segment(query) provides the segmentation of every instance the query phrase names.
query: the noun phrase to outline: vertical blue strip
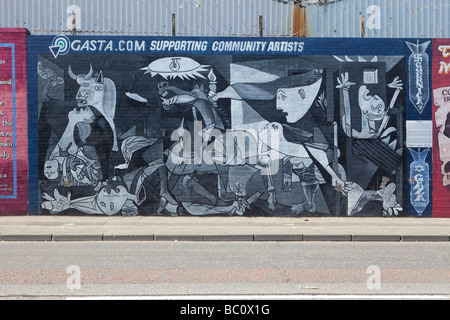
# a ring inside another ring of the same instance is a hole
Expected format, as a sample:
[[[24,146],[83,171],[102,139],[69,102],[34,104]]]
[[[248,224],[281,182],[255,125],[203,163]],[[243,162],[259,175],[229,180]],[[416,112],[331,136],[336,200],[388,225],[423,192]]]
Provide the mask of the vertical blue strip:
[[[37,122],[38,117],[37,96],[37,71],[36,73],[38,55],[36,52],[35,43],[33,46],[33,41],[34,37],[30,36],[27,36],[27,71],[28,111],[28,151],[29,173],[29,214],[34,215],[39,214],[39,194],[38,171],[38,127]]]

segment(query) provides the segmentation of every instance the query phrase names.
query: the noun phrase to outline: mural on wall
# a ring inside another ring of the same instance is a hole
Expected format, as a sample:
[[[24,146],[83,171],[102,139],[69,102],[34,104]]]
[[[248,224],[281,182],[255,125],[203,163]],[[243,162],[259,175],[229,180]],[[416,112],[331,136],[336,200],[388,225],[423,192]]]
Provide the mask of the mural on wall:
[[[448,201],[450,194],[450,134],[449,130],[450,108],[450,39],[433,39],[433,66],[432,70],[433,84],[432,101],[433,99],[433,182],[433,216],[440,217],[450,217],[450,202]]]
[[[38,149],[39,212],[43,214],[148,215],[311,216],[404,216],[407,207],[404,129],[405,125],[407,57],[391,55],[242,55],[234,54],[207,55],[195,54],[65,54],[56,56],[51,52],[39,54],[34,62],[37,71]]]
[[[409,197],[408,210],[408,215],[418,217],[427,217],[432,216],[433,205],[431,200],[432,188],[432,176],[431,174],[432,162],[431,150],[433,145],[432,140],[431,89],[431,85],[429,53],[431,51],[430,40],[422,39],[414,41],[404,41],[410,50],[408,61],[409,88],[409,98],[407,106],[407,111],[408,119],[406,124],[407,128],[407,143],[408,151],[406,155],[408,166],[407,185]]]
[[[0,215],[23,215],[28,213],[28,159],[27,94],[26,47],[27,30],[21,29],[0,28],[0,204]]]
[[[416,212],[418,216],[423,216],[424,212],[431,203],[430,198],[431,193],[430,190],[430,167],[427,162],[427,156],[429,152],[429,148],[425,148],[423,151],[419,149],[417,152],[411,148],[409,150],[413,160],[410,164],[410,170],[409,181],[411,185],[410,188],[410,200],[411,204]]]

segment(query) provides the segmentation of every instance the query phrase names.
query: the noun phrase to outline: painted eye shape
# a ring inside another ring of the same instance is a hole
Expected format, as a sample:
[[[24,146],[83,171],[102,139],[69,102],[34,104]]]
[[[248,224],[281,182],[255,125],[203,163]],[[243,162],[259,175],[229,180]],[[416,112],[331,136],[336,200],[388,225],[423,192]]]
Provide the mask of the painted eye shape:
[[[97,91],[103,91],[104,89],[104,87],[100,85],[96,85],[95,87],[94,85],[94,89]]]
[[[279,100],[285,101],[287,98],[287,97],[284,91],[283,90],[279,90],[277,93],[277,95],[276,99]]]
[[[113,211],[114,209],[114,204],[112,201],[110,204],[110,210]]]
[[[102,207],[106,207],[106,204],[102,201],[101,200],[100,204]]]
[[[86,82],[84,83],[82,83],[81,86],[85,87],[89,87],[90,85],[90,83]]]

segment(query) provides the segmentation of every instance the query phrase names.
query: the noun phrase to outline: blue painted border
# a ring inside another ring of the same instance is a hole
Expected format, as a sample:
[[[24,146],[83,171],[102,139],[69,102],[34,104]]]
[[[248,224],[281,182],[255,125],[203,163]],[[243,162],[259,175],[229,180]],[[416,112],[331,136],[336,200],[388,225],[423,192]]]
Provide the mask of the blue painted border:
[[[27,37],[27,71],[28,121],[28,147],[29,179],[28,183],[29,193],[29,214],[34,215],[39,214],[39,193],[38,170],[38,114],[38,110],[35,106],[35,102],[37,101],[37,59],[38,55],[33,53],[33,48],[31,48],[29,42],[30,36]]]
[[[74,36],[64,35],[72,42],[76,40],[84,41],[112,41],[114,45],[114,51],[101,51],[97,50],[77,51],[71,49],[66,53],[71,55],[124,54],[172,56],[183,55],[230,55],[243,56],[247,55],[262,56],[306,56],[315,55],[330,56],[335,55],[340,57],[351,56],[405,56],[405,70],[408,70],[408,57],[412,54],[405,41],[416,43],[418,39],[420,43],[433,40],[429,38],[321,38],[267,37],[191,37],[149,36]],[[38,115],[37,109],[34,104],[37,99],[37,74],[36,70],[38,55],[53,55],[49,47],[53,45],[53,40],[59,36],[27,36],[28,97],[28,110],[29,120],[28,124],[29,146],[29,206],[30,214],[39,214],[38,158],[38,127],[37,123]],[[274,41],[303,42],[303,50],[299,52],[264,52],[258,51],[248,52],[220,52],[212,50],[211,45],[215,41],[263,41],[267,42]],[[207,50],[161,51],[154,51],[148,50],[152,40],[167,41],[204,41],[208,43]],[[406,104],[406,120],[432,120],[432,107],[430,98],[421,115],[416,109],[408,98]],[[143,41],[147,41],[145,51],[124,51],[116,50],[120,41]],[[432,74],[431,70],[432,52],[431,44],[426,51],[430,59],[429,70],[429,78],[430,88],[432,88]],[[409,98],[409,78],[406,78],[404,85],[405,95]],[[408,192],[405,201],[409,204],[409,188],[405,187]],[[406,166],[412,162],[407,157]],[[408,213],[416,211],[409,208]],[[404,173],[408,172],[406,167]]]
[[[416,42],[418,38],[309,38],[287,37],[176,37],[160,36],[162,37],[139,36],[66,36],[70,41],[79,40],[83,42],[87,40],[106,41],[104,42],[113,41],[114,48],[118,48],[119,41],[141,41],[145,40],[147,44],[154,40],[161,41],[205,41],[209,44],[215,41],[242,41],[246,42],[259,41],[269,42],[274,41],[303,42],[303,51],[299,52],[233,52],[237,55],[400,55],[409,56],[411,52],[404,41],[412,42]],[[133,53],[138,54],[192,54],[215,55],[229,55],[234,53],[228,51],[220,52],[212,51],[210,44],[206,51],[196,50],[187,50],[174,52],[158,51],[148,51],[149,45],[145,51],[116,51],[100,52],[97,50],[82,51],[82,52],[70,50],[67,54],[129,54]],[[27,43],[30,42],[29,48],[35,54],[51,54],[49,47],[57,36],[28,36]],[[419,38],[421,43],[433,39],[423,38]],[[431,54],[431,45],[426,52]]]

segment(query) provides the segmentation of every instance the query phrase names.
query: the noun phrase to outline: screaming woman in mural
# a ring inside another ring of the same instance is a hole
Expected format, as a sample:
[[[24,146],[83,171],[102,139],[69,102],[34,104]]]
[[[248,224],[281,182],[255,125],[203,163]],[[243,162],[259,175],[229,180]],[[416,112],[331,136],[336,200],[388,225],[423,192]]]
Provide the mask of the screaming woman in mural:
[[[341,88],[342,90],[344,102],[344,114],[342,118],[342,127],[347,136],[360,139],[369,139],[388,135],[384,131],[388,123],[389,119],[388,113],[394,106],[399,94],[402,89],[402,82],[397,76],[392,83],[387,85],[389,88],[393,88],[396,90],[387,109],[383,100],[377,95],[371,95],[366,85],[360,86],[358,96],[359,105],[361,112],[361,130],[359,131],[352,128],[352,122],[351,124],[352,115],[350,109],[349,89],[357,83],[350,82],[348,73],[341,74],[341,78],[337,78],[338,83],[337,88]],[[396,144],[391,144],[394,149]],[[385,130],[390,132],[390,129]]]

